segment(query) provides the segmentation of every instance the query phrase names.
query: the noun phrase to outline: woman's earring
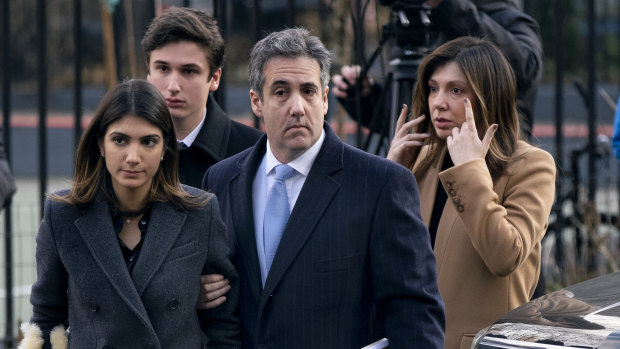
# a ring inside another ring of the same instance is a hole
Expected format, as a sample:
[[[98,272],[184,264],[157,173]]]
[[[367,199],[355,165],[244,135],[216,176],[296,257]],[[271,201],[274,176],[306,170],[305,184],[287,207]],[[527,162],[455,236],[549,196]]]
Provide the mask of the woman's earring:
[[[102,158],[105,158],[105,155],[103,151],[101,151],[101,154],[100,152]]]
[[[162,154],[160,161],[163,161],[164,157]]]

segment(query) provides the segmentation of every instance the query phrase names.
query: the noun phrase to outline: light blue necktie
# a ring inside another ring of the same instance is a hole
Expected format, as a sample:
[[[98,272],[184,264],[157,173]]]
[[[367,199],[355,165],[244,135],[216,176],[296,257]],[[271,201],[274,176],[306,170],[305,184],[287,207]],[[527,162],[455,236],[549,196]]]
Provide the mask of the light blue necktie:
[[[264,239],[265,261],[266,271],[268,273],[290,214],[290,209],[285,180],[291,177],[297,171],[288,165],[280,164],[275,167],[276,174],[274,182],[268,193],[266,202],[264,218]]]

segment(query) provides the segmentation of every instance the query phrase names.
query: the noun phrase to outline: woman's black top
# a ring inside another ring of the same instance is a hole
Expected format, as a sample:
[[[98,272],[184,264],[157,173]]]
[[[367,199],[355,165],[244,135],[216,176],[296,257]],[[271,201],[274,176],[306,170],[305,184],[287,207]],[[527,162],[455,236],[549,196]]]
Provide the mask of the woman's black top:
[[[116,235],[126,264],[130,274],[131,274],[134,267],[140,254],[147,230],[150,217],[151,210],[150,205],[143,213],[139,213],[136,217],[140,214],[144,214],[138,223],[138,225],[141,235],[139,243],[135,246],[133,250],[127,247],[120,237],[119,235],[122,230],[123,224],[123,220],[128,216],[117,210],[112,210],[112,219]]]
[[[438,225],[447,199],[447,194],[444,189],[440,180],[438,180],[436,194],[432,213],[431,220],[429,226],[429,230],[431,242],[431,246],[434,247]],[[441,171],[448,169],[454,165],[452,161],[449,153],[447,152],[445,156],[442,164]]]

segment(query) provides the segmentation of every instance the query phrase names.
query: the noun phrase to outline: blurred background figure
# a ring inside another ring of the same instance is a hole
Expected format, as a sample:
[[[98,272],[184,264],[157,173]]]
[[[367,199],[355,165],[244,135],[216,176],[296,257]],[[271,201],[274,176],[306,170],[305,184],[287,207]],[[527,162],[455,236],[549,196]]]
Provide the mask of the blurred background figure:
[[[616,157],[620,162],[620,95],[615,109],[614,120],[614,125],[612,139],[612,146]]]

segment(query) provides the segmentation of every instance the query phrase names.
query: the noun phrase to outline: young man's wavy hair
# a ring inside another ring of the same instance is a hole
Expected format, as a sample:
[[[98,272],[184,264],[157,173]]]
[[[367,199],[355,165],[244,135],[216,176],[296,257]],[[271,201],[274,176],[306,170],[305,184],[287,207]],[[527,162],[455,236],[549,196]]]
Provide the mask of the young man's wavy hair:
[[[202,48],[209,66],[209,74],[212,76],[217,70],[223,66],[225,55],[225,45],[215,19],[205,12],[191,8],[177,7],[171,7],[159,16],[154,19],[148,27],[141,42],[146,61],[147,68],[149,67],[151,52],[169,43],[184,41],[194,42]]]

